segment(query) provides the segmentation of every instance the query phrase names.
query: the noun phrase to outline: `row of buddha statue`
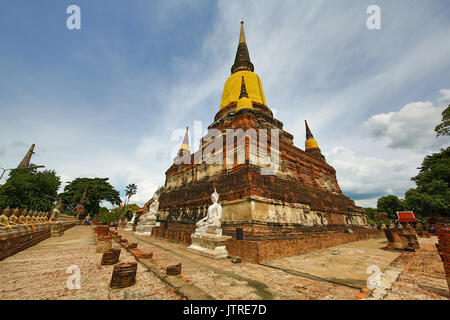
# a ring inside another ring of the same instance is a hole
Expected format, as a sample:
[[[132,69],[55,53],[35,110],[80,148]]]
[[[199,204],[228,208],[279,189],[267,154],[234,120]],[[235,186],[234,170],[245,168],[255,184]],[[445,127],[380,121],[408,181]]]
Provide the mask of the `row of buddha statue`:
[[[19,233],[20,234],[43,229],[48,228],[50,221],[54,218],[52,213],[48,212],[42,212],[22,210],[22,211],[17,208],[13,209],[6,207],[0,216],[0,235],[10,234],[15,233],[13,234]]]

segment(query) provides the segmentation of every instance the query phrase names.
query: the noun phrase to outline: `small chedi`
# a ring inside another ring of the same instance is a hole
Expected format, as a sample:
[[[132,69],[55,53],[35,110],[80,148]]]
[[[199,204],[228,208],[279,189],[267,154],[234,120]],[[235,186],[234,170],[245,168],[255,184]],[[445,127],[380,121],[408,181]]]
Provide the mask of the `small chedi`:
[[[157,215],[159,207],[159,195],[162,189],[158,189],[152,198],[153,201],[150,206],[148,212],[144,214],[140,217],[139,221],[135,234],[138,236],[142,236],[146,237],[151,235],[153,229],[156,225]]]
[[[221,223],[222,215],[222,206],[218,203],[219,195],[216,190],[215,190],[211,197],[213,204],[208,209],[207,216],[196,223],[195,233],[191,235],[192,243],[188,250],[192,252],[207,256],[216,259],[223,259],[227,257],[228,253],[226,249],[226,240],[232,237],[222,235]]]
[[[85,205],[88,187],[87,185],[82,196],[79,202],[76,206],[75,208],[76,216],[76,220],[82,219],[84,217],[85,211]]]

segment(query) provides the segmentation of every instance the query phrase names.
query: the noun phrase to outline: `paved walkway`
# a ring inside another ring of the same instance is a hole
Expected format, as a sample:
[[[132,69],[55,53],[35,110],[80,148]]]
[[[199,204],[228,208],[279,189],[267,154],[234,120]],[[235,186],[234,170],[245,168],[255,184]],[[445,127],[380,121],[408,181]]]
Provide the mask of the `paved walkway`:
[[[0,299],[34,299],[38,300],[51,299],[72,299],[81,300],[86,299],[93,300],[97,299],[106,300],[110,299],[117,300],[131,299],[158,300],[181,299],[171,288],[138,263],[137,281],[135,285],[125,289],[110,289],[109,285],[111,278],[113,266],[100,266],[102,253],[95,253],[96,249],[91,228],[87,226],[76,226],[64,232],[63,236],[59,238],[50,238],[32,247],[7,258],[0,262],[1,275],[0,280]],[[72,265],[77,265],[81,273],[80,290],[71,290],[67,289],[67,280],[71,275],[65,271]],[[121,249],[120,262],[128,262],[135,261],[134,257],[124,249]]]
[[[443,264],[436,249],[435,244],[437,240],[436,236],[431,238],[420,238],[420,244],[421,248],[408,260],[402,273],[393,285],[392,289],[388,294],[385,299],[390,300],[448,300],[450,296],[449,290],[446,279]]]
[[[120,234],[130,242],[139,242],[138,248],[144,251],[152,251],[154,260],[165,266],[182,263],[182,275],[206,293],[216,299],[280,299],[287,300],[291,299],[298,300],[321,299],[354,299],[359,292],[358,288],[351,287],[330,282],[325,279],[314,279],[259,264],[244,262],[236,264],[232,263],[230,259],[216,260],[205,257],[189,252],[186,245],[168,241],[164,239],[136,237],[133,232],[120,230]]]
[[[304,274],[328,280],[332,282],[349,286],[361,289],[367,285],[367,280],[373,271],[368,273],[371,269],[382,271],[386,269],[394,259],[400,256],[400,252],[384,250],[387,244],[386,239],[381,238],[350,243],[320,250],[305,254],[263,262],[263,264],[298,274]]]
[[[154,252],[152,264],[166,266],[182,262],[182,278],[215,299],[292,299],[299,300],[322,299],[357,299],[365,296],[360,291],[369,275],[366,268],[371,265],[376,265],[383,271],[392,268],[393,261],[404,265],[389,287],[387,295],[380,295],[380,299],[448,299],[448,291],[442,264],[434,246],[436,238],[420,239],[421,249],[415,253],[402,254],[384,249],[387,242],[383,239],[374,239],[342,245],[302,255],[267,261],[263,265],[245,262],[233,264],[230,259],[216,260],[194,254],[188,251],[186,245],[161,239],[136,237],[133,232],[129,232],[119,229],[119,233],[130,242],[138,242],[138,248],[145,252]],[[113,266],[100,266],[102,253],[96,253],[91,228],[86,226],[78,226],[66,231],[62,238],[50,238],[33,247],[0,261],[0,268],[3,276],[0,280],[0,299],[181,299],[169,285],[147,269],[143,264],[138,264],[137,284],[127,289],[110,289],[109,284]],[[65,270],[72,265],[77,265],[81,271],[81,290],[68,290],[66,283],[69,275]],[[121,262],[136,261],[131,254],[122,247]],[[113,241],[115,247],[121,246]]]

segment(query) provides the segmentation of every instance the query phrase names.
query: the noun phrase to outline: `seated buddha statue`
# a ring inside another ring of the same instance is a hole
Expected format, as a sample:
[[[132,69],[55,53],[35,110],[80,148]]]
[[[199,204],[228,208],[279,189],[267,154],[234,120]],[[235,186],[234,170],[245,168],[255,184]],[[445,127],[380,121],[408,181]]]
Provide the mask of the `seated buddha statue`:
[[[19,225],[19,220],[18,213],[19,213],[18,209],[14,209],[12,214],[9,218],[9,225],[11,225],[13,227],[18,227]]]
[[[46,224],[44,220],[44,212],[40,212],[39,217],[38,215],[39,222],[43,225],[45,225]]]
[[[27,230],[31,228],[30,221],[28,219],[28,214],[27,210],[24,210],[24,211],[20,213],[19,220],[19,224],[25,226],[25,227]]]
[[[13,214],[10,218],[10,225],[11,223],[11,219],[12,217],[20,230],[25,231],[29,228],[28,227],[26,223],[26,219],[24,215],[24,212],[21,213],[19,209],[17,207],[15,210],[14,208]]]
[[[45,212],[43,216],[43,220],[47,225],[48,223],[49,219],[48,216],[49,218],[49,213],[47,212]]]
[[[207,215],[202,219],[196,223],[196,227],[197,227],[199,232],[200,232],[204,231],[207,227],[212,226],[219,227],[220,229],[221,224],[222,212],[222,208],[220,204],[218,204],[219,195],[216,190],[215,190],[213,194],[212,195],[212,201],[213,203],[208,209]]]
[[[39,214],[40,216],[41,212],[35,211],[34,214],[34,225],[38,227],[40,229],[42,228],[42,224],[39,219]]]
[[[0,217],[0,230],[5,230],[12,229],[12,227],[9,223],[9,221],[8,214],[9,216],[10,210],[8,206],[7,208],[3,210],[2,214]]]

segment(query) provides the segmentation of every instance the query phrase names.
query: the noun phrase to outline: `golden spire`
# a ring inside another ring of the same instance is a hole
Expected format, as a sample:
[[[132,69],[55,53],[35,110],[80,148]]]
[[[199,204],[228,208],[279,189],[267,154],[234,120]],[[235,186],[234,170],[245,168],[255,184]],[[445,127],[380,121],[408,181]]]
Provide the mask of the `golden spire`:
[[[306,137],[305,146],[305,150],[315,149],[319,149],[318,143],[317,142],[314,138],[310,130],[306,120],[305,119]]]
[[[253,106],[251,100],[250,100],[247,92],[246,89],[245,83],[244,76],[242,76],[241,88],[241,92],[239,98],[236,108],[236,112],[244,108],[253,109]]]
[[[33,144],[30,148],[29,150],[23,159],[20,163],[17,168],[21,168],[28,167],[30,165],[30,161],[32,156],[34,153],[35,144]]]
[[[188,127],[186,127],[186,131],[183,142],[180,148],[180,151],[184,149],[185,150],[190,151],[189,142],[189,138]]]
[[[245,34],[244,29],[244,21],[241,21],[241,25],[239,41],[238,47],[235,59],[235,61],[231,69],[231,73],[234,74],[235,72],[245,70],[254,72],[254,67],[250,60],[250,58],[246,42]]]
[[[245,33],[244,30],[244,21],[241,21],[241,27],[240,31],[239,44],[242,43],[246,43]]]

